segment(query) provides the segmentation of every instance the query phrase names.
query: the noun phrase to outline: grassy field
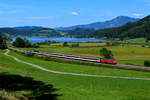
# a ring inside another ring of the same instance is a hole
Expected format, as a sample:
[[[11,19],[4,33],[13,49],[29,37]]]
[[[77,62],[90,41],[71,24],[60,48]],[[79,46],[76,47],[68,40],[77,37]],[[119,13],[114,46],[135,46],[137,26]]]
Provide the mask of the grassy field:
[[[145,60],[149,60],[150,58],[150,48],[146,47],[144,47],[137,45],[125,45],[121,46],[110,46],[105,48],[107,48],[113,52],[115,60],[116,59],[117,59],[119,63],[126,64],[131,64],[144,66],[144,62]],[[62,47],[43,46],[40,48],[24,48],[27,49],[36,50],[48,52],[62,53],[67,54],[71,54],[85,56],[97,57],[101,57],[99,52],[102,47],[97,47],[81,48],[83,47],[79,48]],[[85,44],[88,45],[88,43]],[[91,42],[90,45],[92,45]]]
[[[2,54],[6,51],[4,51],[0,50],[0,72],[7,72],[11,74],[17,74],[22,76],[26,76],[34,78],[35,80],[39,80],[44,82],[50,84],[54,85],[55,88],[60,89],[54,93],[60,94],[62,95],[58,97],[58,100],[149,100],[150,98],[150,90],[149,92],[150,86],[149,88],[150,81],[140,80],[133,80],[121,79],[101,78],[81,77],[77,76],[65,75],[52,74],[52,73],[45,72],[27,65],[20,63],[17,62],[10,58]],[[70,64],[60,63],[45,61],[37,59],[25,57],[20,55],[13,52],[9,53],[14,56],[16,56],[21,59],[39,65],[48,69],[50,69],[58,71],[70,72],[83,73],[93,74],[112,75],[126,76],[139,77],[150,77],[150,73],[146,72],[131,71],[118,69],[104,68],[85,66]]]
[[[101,43],[97,42],[93,43],[88,42],[90,43],[79,43],[79,46],[82,47],[90,47],[101,46],[105,46],[107,44],[104,42],[99,42]],[[63,43],[53,43],[49,45],[41,45],[41,47],[63,47]],[[68,47],[69,45],[71,48],[72,44],[78,44],[76,43],[68,43]]]
[[[124,40],[124,42],[133,43],[145,44],[149,44],[150,42],[146,42],[146,39],[144,38],[136,38],[134,39],[130,39]]]

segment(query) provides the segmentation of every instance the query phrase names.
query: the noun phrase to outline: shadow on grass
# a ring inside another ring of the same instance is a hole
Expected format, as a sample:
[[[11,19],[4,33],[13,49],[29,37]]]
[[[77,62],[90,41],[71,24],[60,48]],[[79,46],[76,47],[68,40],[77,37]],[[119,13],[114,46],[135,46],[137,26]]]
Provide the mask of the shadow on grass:
[[[5,90],[13,92],[18,91],[30,91],[31,93],[25,96],[29,98],[29,100],[57,100],[57,97],[61,95],[56,94],[52,93],[54,92],[58,90],[59,89],[56,89],[52,86],[54,85],[48,84],[44,84],[43,82],[34,80],[32,78],[28,77],[23,77],[19,75],[13,75],[6,73],[0,73],[0,89],[5,89]]]

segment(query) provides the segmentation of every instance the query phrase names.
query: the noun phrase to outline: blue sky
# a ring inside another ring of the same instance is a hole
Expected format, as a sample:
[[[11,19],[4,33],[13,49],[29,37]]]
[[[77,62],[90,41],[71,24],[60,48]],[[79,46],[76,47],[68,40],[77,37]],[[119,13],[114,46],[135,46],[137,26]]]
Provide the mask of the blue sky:
[[[54,27],[69,26],[81,24],[86,24],[94,22],[109,20],[118,16],[127,16],[139,18],[142,18],[148,15],[150,15],[150,0],[0,0],[0,27],[4,27],[25,26],[35,26]]]

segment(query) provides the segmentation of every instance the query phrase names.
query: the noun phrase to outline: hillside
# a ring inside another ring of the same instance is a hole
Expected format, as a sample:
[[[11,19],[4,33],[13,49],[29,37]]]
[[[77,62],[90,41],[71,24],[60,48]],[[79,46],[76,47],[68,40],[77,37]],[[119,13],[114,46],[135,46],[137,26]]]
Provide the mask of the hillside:
[[[66,31],[67,34],[64,35],[69,36],[76,36],[74,37],[80,36],[84,36],[85,37],[89,35],[90,34],[96,30],[92,29],[88,29],[82,28],[79,28],[75,29]]]
[[[31,29],[27,28],[29,29],[25,29],[19,28],[21,29],[11,28],[0,28],[0,33],[1,35],[10,36],[29,36],[33,37],[31,36],[45,37],[60,37],[61,36],[60,32],[54,30],[49,28],[41,28]]]
[[[45,27],[37,26],[22,26],[18,27],[13,27],[16,29],[25,30],[38,29],[43,29]]]
[[[135,21],[140,20],[138,19],[125,16],[120,16],[118,17],[117,17],[111,20],[102,22],[98,22],[85,25],[79,25],[68,27],[59,27],[54,29],[59,30],[72,30],[78,28],[84,28],[97,29],[95,30],[99,29],[103,29],[113,27],[117,27],[127,24],[125,23],[133,22],[137,22]]]
[[[132,23],[127,23],[126,25],[116,28],[111,28],[102,30],[98,30],[96,31],[92,34],[91,35],[91,36],[96,37],[100,37],[115,38],[134,38],[145,37],[150,40],[150,27],[149,29],[150,25],[150,16],[148,16],[136,22]]]

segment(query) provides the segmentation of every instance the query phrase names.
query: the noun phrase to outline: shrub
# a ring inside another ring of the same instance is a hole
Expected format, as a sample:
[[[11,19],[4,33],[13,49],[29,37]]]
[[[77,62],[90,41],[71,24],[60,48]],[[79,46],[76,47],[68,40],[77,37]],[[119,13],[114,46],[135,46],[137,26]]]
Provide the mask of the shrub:
[[[144,61],[144,65],[146,66],[150,66],[150,61]]]
[[[143,47],[145,47],[145,45],[140,46]]]
[[[50,61],[51,59],[51,57],[49,56],[44,56],[43,59],[47,61]]]
[[[31,57],[35,55],[32,53],[25,53],[24,55],[28,57]]]

